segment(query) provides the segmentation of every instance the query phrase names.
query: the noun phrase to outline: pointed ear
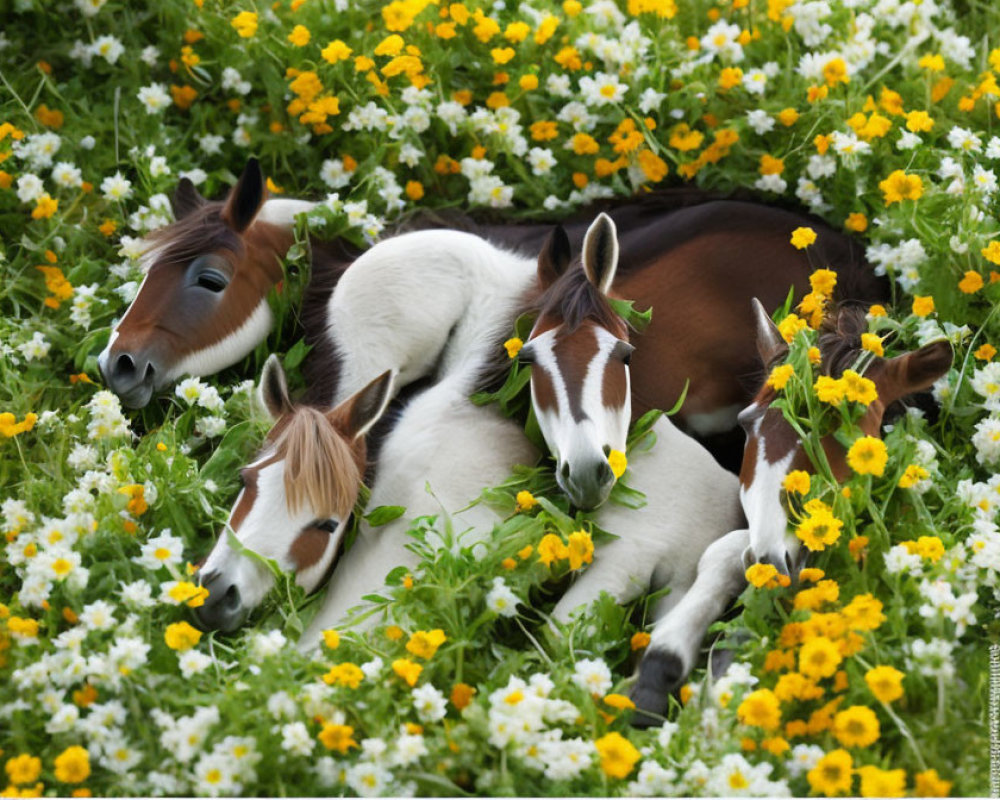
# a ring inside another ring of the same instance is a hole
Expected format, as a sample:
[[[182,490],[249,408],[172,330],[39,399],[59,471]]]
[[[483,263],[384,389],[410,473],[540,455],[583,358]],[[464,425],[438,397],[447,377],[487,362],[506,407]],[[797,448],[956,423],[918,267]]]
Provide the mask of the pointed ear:
[[[223,220],[237,232],[242,232],[252,223],[264,202],[266,193],[263,174],[259,161],[252,156],[248,161],[237,183],[231,191],[227,199],[221,215]]]
[[[537,271],[539,283],[543,290],[554,284],[565,271],[571,259],[571,248],[568,236],[565,230],[561,225],[556,225],[547,238],[538,257],[538,267]]]
[[[587,279],[604,294],[608,294],[614,279],[618,264],[619,248],[615,224],[609,216],[602,212],[591,225],[584,238],[582,257],[583,266]]]
[[[173,194],[171,201],[171,206],[176,220],[182,219],[195,211],[206,203],[205,198],[200,194],[192,181],[186,177],[182,177],[179,182]]]
[[[764,365],[770,364],[774,360],[788,351],[788,346],[777,327],[758,298],[754,297],[751,302],[755,323],[758,352]]]
[[[268,357],[263,369],[259,389],[259,396],[262,403],[275,422],[282,416],[292,410],[292,405],[289,395],[285,373],[277,356],[273,354]]]
[[[942,340],[930,343],[912,352],[886,360],[882,365],[882,378],[879,382],[879,394],[885,405],[908,395],[928,388],[951,368],[954,356],[953,349],[950,343]]]
[[[364,436],[381,417],[385,411],[393,395],[393,387],[396,375],[396,370],[387,370],[342,404],[341,408],[345,408],[347,433],[355,438]]]

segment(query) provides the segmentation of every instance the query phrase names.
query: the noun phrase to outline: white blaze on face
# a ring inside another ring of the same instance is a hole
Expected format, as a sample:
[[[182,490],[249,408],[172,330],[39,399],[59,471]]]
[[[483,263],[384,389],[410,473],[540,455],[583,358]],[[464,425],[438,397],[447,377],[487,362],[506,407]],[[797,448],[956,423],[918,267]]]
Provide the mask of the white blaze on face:
[[[291,514],[288,508],[284,486],[284,460],[266,463],[271,457],[269,453],[247,467],[256,471],[253,503],[233,534],[243,547],[266,559],[273,559],[283,571],[291,571],[296,568],[290,557],[291,546],[303,530],[317,519],[311,508],[304,507]],[[223,586],[234,585],[238,588],[242,605],[248,609],[258,606],[274,584],[273,574],[259,561],[234,549],[230,544],[227,532],[233,520],[232,511],[227,525],[201,570],[202,574],[220,573],[218,583]],[[314,590],[325,574],[338,542],[346,530],[347,520],[340,520],[330,537],[322,556],[308,568],[297,574],[296,582],[308,592]],[[237,510],[250,489],[243,488],[232,509]]]
[[[557,340],[555,331],[547,331],[530,340],[533,363],[543,370],[551,382],[556,402],[555,407],[541,408],[535,384],[532,380],[532,400],[541,431],[553,455],[559,464],[604,459],[609,448],[624,453],[631,413],[630,376],[628,367],[623,365],[625,380],[624,402],[621,406],[607,407],[603,393],[605,370],[616,366],[609,363],[621,341],[605,329],[593,327],[592,331],[597,341],[597,349],[583,373],[582,387],[568,385],[554,350]]]
[[[750,548],[756,561],[766,560],[784,571],[786,567],[786,555],[794,565],[800,549],[800,541],[787,530],[789,523],[786,510],[782,502],[783,483],[796,453],[795,447],[776,462],[769,463],[766,456],[767,448],[765,440],[760,435],[764,414],[759,414],[747,432],[749,436],[757,438],[756,457],[752,480],[749,486],[740,485],[740,497],[750,534]],[[742,413],[752,415],[757,409],[752,405]]]

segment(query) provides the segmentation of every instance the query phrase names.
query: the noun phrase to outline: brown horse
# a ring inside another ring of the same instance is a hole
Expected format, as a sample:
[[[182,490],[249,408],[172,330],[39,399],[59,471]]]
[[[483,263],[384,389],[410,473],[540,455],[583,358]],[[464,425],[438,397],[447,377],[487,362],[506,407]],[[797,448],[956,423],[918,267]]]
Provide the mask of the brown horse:
[[[713,201],[664,215],[644,227],[616,230],[614,209],[599,217],[588,233],[580,256],[573,258],[569,237],[557,227],[544,247],[538,261],[539,291],[525,308],[538,316],[520,359],[536,363],[532,375],[533,406],[557,465],[557,480],[579,507],[594,507],[604,501],[614,481],[606,457],[610,450],[623,451],[629,412],[633,421],[652,408],[671,409],[688,389],[676,420],[703,441],[736,429],[737,415],[753,396],[760,367],[754,343],[755,323],[750,302],[757,295],[769,310],[782,305],[791,290],[798,299],[808,290],[810,273],[819,265],[837,271],[839,289],[868,302],[882,302],[888,294],[887,282],[873,276],[855,242],[819,222],[789,211],[736,201]],[[629,332],[609,303],[609,296],[634,300],[638,308],[653,308],[651,323],[644,330]],[[817,230],[818,242],[807,251],[796,250],[789,242],[792,231],[805,223]],[[736,467],[742,452],[741,442],[733,440]]]

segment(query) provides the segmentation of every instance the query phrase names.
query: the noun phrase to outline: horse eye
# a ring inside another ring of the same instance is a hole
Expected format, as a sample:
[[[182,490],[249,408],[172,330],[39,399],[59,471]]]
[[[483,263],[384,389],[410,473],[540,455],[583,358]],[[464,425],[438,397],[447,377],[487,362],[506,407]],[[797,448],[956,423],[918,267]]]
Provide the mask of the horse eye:
[[[227,287],[229,280],[227,276],[217,269],[209,268],[205,268],[198,273],[195,280],[196,284],[200,287],[216,293],[222,292]]]
[[[315,528],[328,533],[333,533],[336,528],[338,523],[337,520],[331,519],[324,520],[315,520],[309,527]]]

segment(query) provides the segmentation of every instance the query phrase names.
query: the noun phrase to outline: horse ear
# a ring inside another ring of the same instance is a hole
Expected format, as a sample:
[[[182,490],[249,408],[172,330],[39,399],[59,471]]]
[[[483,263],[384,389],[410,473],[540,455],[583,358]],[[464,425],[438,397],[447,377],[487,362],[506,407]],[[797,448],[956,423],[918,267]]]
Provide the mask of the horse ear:
[[[380,418],[385,411],[392,397],[392,390],[396,375],[396,370],[387,370],[350,398],[344,404],[346,408],[346,423],[347,433],[355,438],[364,436]]]
[[[887,360],[882,364],[880,373],[883,377],[879,380],[879,396],[885,405],[908,395],[928,388],[951,368],[954,356],[953,348],[948,341],[940,340],[928,344],[914,351]]]
[[[265,190],[264,177],[259,161],[252,156],[248,161],[237,183],[229,194],[222,212],[222,219],[237,232],[242,232],[251,224],[259,211],[265,199]]]
[[[206,203],[205,198],[200,194],[192,181],[186,177],[181,177],[171,199],[171,206],[176,220],[182,219],[195,211]]]
[[[272,354],[268,358],[263,369],[259,389],[259,395],[262,403],[273,420],[277,421],[281,416],[292,410],[285,373],[276,355]]]
[[[755,320],[758,352],[764,365],[767,365],[788,351],[788,346],[778,328],[760,301],[755,296],[752,300],[752,307]]]
[[[615,224],[609,216],[602,212],[591,225],[585,235],[582,254],[582,262],[587,279],[605,295],[609,292],[617,270],[619,249]]]
[[[560,225],[556,225],[551,232],[544,243],[538,258],[538,267],[537,271],[539,283],[543,290],[554,284],[565,271],[571,259],[571,248],[568,236],[564,228]]]

